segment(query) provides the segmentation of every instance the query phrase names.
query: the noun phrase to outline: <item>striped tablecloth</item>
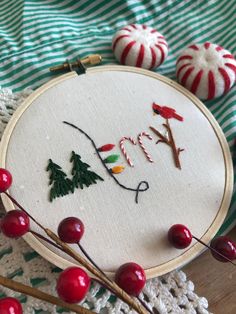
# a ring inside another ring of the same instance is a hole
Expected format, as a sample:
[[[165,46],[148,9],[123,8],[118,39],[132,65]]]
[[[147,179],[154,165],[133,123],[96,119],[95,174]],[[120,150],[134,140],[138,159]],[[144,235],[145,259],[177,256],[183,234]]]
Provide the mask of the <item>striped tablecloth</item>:
[[[0,8],[0,83],[1,87],[10,87],[14,92],[19,91],[29,86],[36,88],[53,77],[47,69],[51,66],[62,62],[67,58],[71,59],[93,53],[100,53],[103,57],[104,63],[116,63],[111,48],[111,40],[116,30],[127,24],[134,23],[146,24],[159,30],[167,39],[170,49],[169,55],[165,63],[156,71],[175,80],[175,62],[182,49],[193,42],[198,43],[209,41],[219,44],[235,54],[236,50],[236,0],[197,0],[175,1],[167,0],[139,1],[131,0],[127,1],[91,0],[76,1],[71,0],[2,0]],[[234,86],[227,95],[212,101],[205,102],[206,106],[211,110],[221,126],[231,147],[236,134],[236,86]],[[224,231],[236,221],[236,194],[234,194],[230,212],[221,230]]]

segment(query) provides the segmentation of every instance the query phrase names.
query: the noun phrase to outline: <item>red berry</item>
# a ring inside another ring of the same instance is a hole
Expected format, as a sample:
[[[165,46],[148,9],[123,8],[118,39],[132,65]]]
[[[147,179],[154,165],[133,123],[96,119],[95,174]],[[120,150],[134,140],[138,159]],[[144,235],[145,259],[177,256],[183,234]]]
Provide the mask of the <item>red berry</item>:
[[[121,288],[130,295],[133,296],[138,296],[141,292],[146,282],[146,278],[144,270],[141,266],[135,263],[131,262],[123,265],[117,270],[115,277],[115,281],[120,288]]]
[[[226,236],[221,236],[212,240],[210,246],[217,251],[228,258],[228,259],[232,260],[236,259],[236,243],[234,242]],[[222,262],[228,262],[227,260],[213,251],[211,251],[212,254],[214,258]]]
[[[20,303],[17,299],[11,297],[7,297],[0,300],[0,313],[3,314],[22,314],[23,312],[22,307]]]
[[[169,229],[168,234],[168,239],[171,244],[176,248],[181,249],[187,248],[191,243],[192,239],[192,235],[189,229],[185,226],[181,224],[175,224]]]
[[[12,177],[11,173],[7,170],[3,168],[0,168],[0,193],[4,192],[11,186],[12,182]]]
[[[57,292],[59,297],[66,302],[71,303],[77,303],[83,300],[85,297],[89,289],[90,285],[90,278],[84,270],[78,267],[70,267],[66,269],[60,274],[60,275],[57,281],[57,287],[56,285]]]
[[[58,227],[58,233],[59,237],[63,242],[70,243],[78,243],[81,239],[84,233],[84,226],[83,222],[79,219],[75,217],[68,217],[61,221]]]
[[[28,215],[24,212],[20,210],[14,210],[7,212],[5,216],[2,219],[0,224],[0,228],[4,235],[11,238],[17,238],[22,236],[28,232],[30,227],[30,221]]]

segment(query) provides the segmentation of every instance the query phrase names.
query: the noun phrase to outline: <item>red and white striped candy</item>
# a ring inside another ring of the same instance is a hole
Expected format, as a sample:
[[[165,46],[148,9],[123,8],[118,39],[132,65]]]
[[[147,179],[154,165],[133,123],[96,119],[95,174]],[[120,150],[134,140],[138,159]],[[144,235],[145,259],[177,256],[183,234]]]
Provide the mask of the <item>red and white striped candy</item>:
[[[134,167],[134,165],[130,157],[126,151],[125,147],[124,146],[124,142],[127,141],[131,142],[133,145],[137,145],[136,144],[135,140],[131,137],[125,137],[127,136],[123,137],[122,137],[119,142],[120,146],[120,148],[122,152],[126,159],[126,160],[131,167]]]
[[[115,35],[112,42],[112,47],[114,54],[116,58],[121,64],[139,67],[147,69],[153,69],[159,66],[163,63],[166,58],[168,54],[168,46],[166,41],[163,35],[156,30],[152,28],[145,25],[131,24],[120,29]]]
[[[236,61],[231,53],[220,46],[207,42],[203,44],[193,44],[183,51],[176,63],[176,75],[179,82],[181,84],[201,99],[212,99],[220,96],[228,92],[235,82],[236,78]]]
[[[143,151],[148,161],[152,163],[154,162],[150,155],[147,151],[147,150],[144,145],[142,139],[143,136],[147,137],[150,141],[151,140],[153,139],[151,135],[150,135],[146,132],[141,132],[138,136],[138,140],[139,144]]]

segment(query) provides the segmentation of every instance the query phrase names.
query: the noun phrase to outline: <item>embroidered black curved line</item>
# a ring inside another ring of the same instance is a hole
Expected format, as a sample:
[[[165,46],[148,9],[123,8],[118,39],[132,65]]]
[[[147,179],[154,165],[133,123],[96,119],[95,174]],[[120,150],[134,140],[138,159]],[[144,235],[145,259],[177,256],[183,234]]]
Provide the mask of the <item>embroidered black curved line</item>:
[[[93,139],[84,131],[75,125],[66,121],[63,121],[63,123],[68,125],[79,131],[84,135],[86,136],[86,137],[92,144],[101,162],[108,173],[120,187],[127,190],[136,192],[135,198],[135,202],[138,203],[138,197],[140,192],[144,192],[148,190],[149,189],[149,185],[147,181],[140,181],[136,189],[127,187],[119,182],[117,178],[113,175],[109,168],[107,167],[102,158]],[[143,188],[140,187],[144,184],[145,184],[145,187]]]

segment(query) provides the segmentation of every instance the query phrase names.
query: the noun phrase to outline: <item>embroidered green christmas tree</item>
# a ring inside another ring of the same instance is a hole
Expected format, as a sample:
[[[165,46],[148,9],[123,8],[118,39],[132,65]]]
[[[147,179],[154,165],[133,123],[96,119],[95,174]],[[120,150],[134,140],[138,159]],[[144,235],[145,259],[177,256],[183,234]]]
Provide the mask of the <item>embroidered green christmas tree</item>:
[[[101,177],[94,172],[87,169],[91,167],[87,164],[81,161],[81,157],[73,151],[70,161],[72,164],[72,179],[68,178],[65,172],[63,172],[61,167],[50,159],[49,160],[48,165],[46,169],[49,173],[49,185],[51,188],[49,194],[49,200],[52,202],[55,198],[64,196],[70,193],[74,193],[75,188],[79,188],[83,189],[85,185],[87,188],[92,184],[96,184],[98,180],[105,181]]]
[[[50,159],[46,170],[50,172],[49,179],[49,185],[52,185],[49,195],[50,202],[52,202],[55,198],[64,196],[70,193],[74,193],[74,187],[73,183],[62,170],[60,166],[55,163]]]
[[[83,189],[85,185],[87,187],[92,184],[96,184],[98,179],[99,180],[104,181],[101,177],[94,172],[89,170],[90,166],[81,160],[81,156],[77,154],[73,151],[72,153],[71,160],[69,160],[73,163],[72,174],[73,178],[72,179],[73,187],[76,188],[81,187],[79,188]]]

